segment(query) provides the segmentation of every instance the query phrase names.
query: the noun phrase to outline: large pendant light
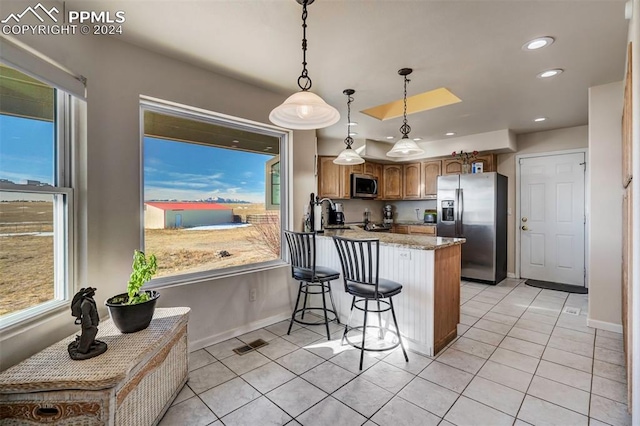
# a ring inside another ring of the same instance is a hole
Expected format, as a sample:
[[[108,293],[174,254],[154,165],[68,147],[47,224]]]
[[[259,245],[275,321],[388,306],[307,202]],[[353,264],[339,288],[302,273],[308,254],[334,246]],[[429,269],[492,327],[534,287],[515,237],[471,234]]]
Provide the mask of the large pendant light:
[[[352,149],[353,140],[351,137],[351,128],[350,109],[350,105],[354,99],[352,96],[356,91],[352,89],[347,89],[343,91],[343,94],[347,95],[348,99],[347,105],[348,111],[347,119],[348,123],[348,133],[347,138],[343,141],[346,145],[345,149],[341,151],[337,158],[333,160],[333,163],[341,165],[350,165],[361,164],[365,162],[359,155],[356,151]]]
[[[410,80],[406,77],[411,74],[413,70],[410,68],[403,68],[398,71],[398,74],[404,77],[404,100],[403,125],[399,128],[403,136],[395,143],[393,147],[386,155],[389,157],[404,157],[424,153],[424,150],[419,147],[408,135],[410,133],[411,129],[407,122],[407,84]]]
[[[295,0],[303,6],[302,19],[303,37],[302,41],[303,59],[303,68],[297,82],[301,90],[287,98],[283,103],[271,111],[269,118],[272,123],[285,128],[299,130],[306,130],[323,128],[334,124],[339,120],[340,116],[339,112],[333,107],[329,105],[319,96],[309,91],[312,85],[312,81],[308,74],[306,58],[307,43],[306,32],[307,6],[313,3],[314,0]]]

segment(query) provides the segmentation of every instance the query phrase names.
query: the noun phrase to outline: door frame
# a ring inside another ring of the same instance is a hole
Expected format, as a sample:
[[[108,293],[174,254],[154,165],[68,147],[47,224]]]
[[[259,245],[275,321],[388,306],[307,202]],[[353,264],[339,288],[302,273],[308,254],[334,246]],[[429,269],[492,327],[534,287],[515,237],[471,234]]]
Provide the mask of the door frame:
[[[521,174],[520,159],[582,153],[585,155],[585,184],[584,188],[585,192],[584,200],[586,221],[584,229],[584,266],[586,271],[585,282],[585,288],[588,288],[589,278],[589,270],[587,260],[589,257],[588,249],[589,251],[589,237],[588,233],[590,220],[590,216],[588,208],[590,204],[590,180],[588,174],[589,170],[588,166],[589,162],[588,151],[588,147],[574,149],[525,154],[518,154],[514,156],[515,166],[515,215],[514,220],[515,244],[515,274],[516,278],[521,278],[521,252],[520,248],[521,240],[521,230],[517,218],[521,216],[521,205],[520,201],[521,191]]]

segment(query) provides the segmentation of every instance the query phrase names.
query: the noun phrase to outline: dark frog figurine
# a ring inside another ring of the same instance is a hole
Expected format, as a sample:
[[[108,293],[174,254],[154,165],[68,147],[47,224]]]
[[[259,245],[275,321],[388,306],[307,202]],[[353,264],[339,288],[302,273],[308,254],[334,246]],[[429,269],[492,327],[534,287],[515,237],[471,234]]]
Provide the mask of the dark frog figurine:
[[[81,336],[76,336],[76,340],[72,342],[68,345],[68,350],[70,357],[74,360],[83,360],[92,358],[104,353],[107,349],[107,343],[95,339],[98,331],[99,317],[96,303],[93,298],[95,294],[96,288],[87,287],[89,288],[82,288],[74,296],[71,305],[71,314],[76,318],[75,323],[81,325]]]

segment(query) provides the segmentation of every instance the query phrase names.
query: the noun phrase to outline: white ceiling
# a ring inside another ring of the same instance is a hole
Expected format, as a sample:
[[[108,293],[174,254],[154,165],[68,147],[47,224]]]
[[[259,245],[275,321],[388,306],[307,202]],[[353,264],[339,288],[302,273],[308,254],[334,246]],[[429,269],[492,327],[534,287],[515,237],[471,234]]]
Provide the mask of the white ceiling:
[[[520,133],[588,124],[588,87],[623,80],[628,21],[624,18],[624,0],[580,1],[502,0],[435,1],[417,0],[316,0],[308,9],[308,67],[314,91],[339,110],[342,116],[338,123],[319,132],[319,136],[343,139],[346,135],[346,97],[341,92],[347,88],[356,89],[351,120],[358,122],[356,138],[384,140],[386,136],[398,136],[402,118],[380,122],[358,111],[402,97],[402,78],[396,73],[402,66],[414,69],[408,89],[410,95],[445,86],[464,101],[438,109],[410,115],[411,136],[426,140],[443,139],[444,132],[453,131],[459,136],[508,128]],[[296,81],[301,69],[301,6],[294,0],[106,1],[91,1],[92,10],[122,10],[126,12],[123,40],[172,57],[282,93],[283,99],[297,89]],[[556,37],[553,46],[527,53],[520,48],[527,40],[546,35]],[[545,80],[536,78],[537,73],[552,68],[562,68],[566,71],[558,77]],[[87,1],[67,1],[68,7],[87,6]],[[548,116],[548,122],[534,124],[533,117]]]

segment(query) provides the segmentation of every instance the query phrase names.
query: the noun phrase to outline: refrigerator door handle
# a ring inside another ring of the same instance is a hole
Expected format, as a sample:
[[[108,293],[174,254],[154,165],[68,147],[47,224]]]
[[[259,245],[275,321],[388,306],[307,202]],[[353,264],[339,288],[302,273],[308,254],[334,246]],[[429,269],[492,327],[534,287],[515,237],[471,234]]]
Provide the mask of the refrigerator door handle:
[[[458,236],[461,237],[463,236],[463,226],[464,204],[464,193],[462,187],[460,190],[459,188],[458,207],[458,213],[459,229]]]
[[[459,212],[460,206],[460,190],[459,188],[455,190],[454,208],[455,214],[455,218],[454,229],[455,237],[459,237],[459,230],[460,216]]]

